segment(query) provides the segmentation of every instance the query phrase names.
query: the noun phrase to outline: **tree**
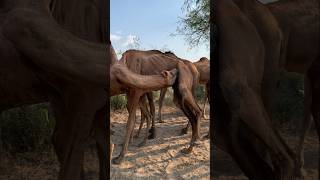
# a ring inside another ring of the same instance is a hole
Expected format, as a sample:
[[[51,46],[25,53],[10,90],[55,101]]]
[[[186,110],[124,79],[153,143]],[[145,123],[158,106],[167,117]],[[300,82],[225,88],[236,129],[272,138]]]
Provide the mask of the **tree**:
[[[209,45],[210,31],[210,26],[209,22],[210,14],[210,0],[185,0],[184,4],[183,5],[182,10],[186,12],[186,16],[183,18],[181,18],[179,22],[181,26],[177,27],[177,32],[181,35],[182,35],[186,36],[185,40],[186,39],[190,46],[197,46],[201,43],[206,43],[204,44]]]

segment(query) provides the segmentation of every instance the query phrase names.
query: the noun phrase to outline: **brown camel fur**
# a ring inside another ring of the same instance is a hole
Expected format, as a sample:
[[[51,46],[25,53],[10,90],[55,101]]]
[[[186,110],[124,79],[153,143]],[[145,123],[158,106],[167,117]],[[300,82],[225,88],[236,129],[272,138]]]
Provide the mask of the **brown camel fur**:
[[[178,69],[178,77],[177,81],[174,86],[175,92],[175,97],[174,101],[178,107],[180,107],[185,114],[191,122],[193,132],[189,148],[183,152],[187,153],[191,152],[194,145],[199,138],[198,125],[199,119],[201,116],[201,111],[194,98],[194,91],[198,81],[199,76],[198,72],[194,66],[190,63],[186,65],[181,65],[185,63],[159,51],[155,50],[148,51],[128,50],[122,56],[120,62],[127,65],[128,69],[136,73],[144,75],[150,75],[159,74],[165,70],[169,70],[174,68]],[[134,121],[128,121],[130,129],[127,128],[125,139],[125,143],[119,156],[114,159],[114,163],[120,163],[123,159],[127,150],[128,143],[133,130]],[[155,123],[152,119],[151,134],[155,134]],[[146,139],[142,142],[145,143]]]
[[[205,119],[209,119],[205,117],[205,107],[210,97],[210,62],[207,58],[203,57],[200,60],[194,63],[193,63],[196,67],[199,72],[200,76],[199,80],[199,84],[201,84],[205,85],[206,92],[205,90],[206,96],[204,97],[206,97],[202,110],[203,116]],[[183,134],[187,134],[190,125],[189,121],[186,127],[182,129],[181,133]],[[160,112],[160,107],[159,110]],[[159,103],[160,105],[160,102]]]
[[[273,126],[270,117],[272,102],[269,97],[273,97],[279,72],[283,69],[309,75],[317,82],[315,73],[319,68],[319,20],[319,5],[315,0],[289,1],[296,5],[285,7],[286,12],[281,11],[282,16],[273,16],[267,7],[254,0],[220,0],[215,3],[214,10],[216,17],[216,23],[219,31],[218,46],[214,55],[218,60],[216,69],[213,70],[215,74],[214,88],[215,100],[215,125],[213,131],[213,140],[219,146],[230,153],[247,176],[251,179],[292,179],[294,175],[294,169],[297,164],[296,156],[287,145]],[[271,162],[267,162],[264,157],[266,150],[271,158]],[[305,46],[300,46],[305,41],[310,43]],[[243,42],[246,44],[239,46],[237,42]],[[316,112],[316,102],[312,109]]]
[[[199,84],[201,84],[205,85],[206,91],[206,97],[202,110],[203,115],[205,119],[209,119],[205,116],[205,111],[206,105],[208,102],[208,100],[210,93],[208,90],[210,85],[210,62],[207,58],[203,57],[199,59],[201,60],[194,63],[193,63],[196,67],[199,72],[200,75]],[[162,107],[166,92],[167,92],[167,90],[166,88],[162,88],[160,92],[159,103],[159,107],[158,112],[159,122],[161,123],[165,122],[162,119]],[[189,128],[189,123],[188,126]]]
[[[209,119],[204,116],[205,114],[205,108],[207,101],[208,103],[210,92],[210,63],[208,59],[204,57],[198,61],[194,63],[193,63],[197,69],[199,73],[200,77],[199,78],[199,82],[200,84],[204,84],[206,88],[206,99],[202,109],[203,117],[207,119]],[[154,120],[155,122],[155,107],[153,97],[153,92],[148,92],[147,95],[149,101],[149,105],[151,113],[151,114],[147,112],[142,112],[141,120],[140,124],[136,137],[138,137],[145,120],[145,119],[149,119],[143,115],[146,114],[150,114],[147,116],[151,116],[153,122]],[[158,112],[159,116],[159,122],[163,124],[162,116],[161,116],[163,101],[165,97],[166,91],[167,93],[167,88],[160,89],[159,106]],[[190,124],[189,120],[188,123],[186,127],[181,130],[181,134],[187,134]],[[179,60],[180,58],[178,57],[173,53],[169,51],[164,53],[169,56],[170,56]],[[155,138],[154,134],[150,134],[149,138]],[[147,124],[147,130],[149,126]],[[183,60],[185,61],[183,62],[189,62],[187,61]],[[149,123],[148,120],[147,123]]]
[[[105,91],[107,84],[108,72],[107,63],[110,62],[108,54],[108,45],[96,44],[84,41],[61,29],[59,25],[50,17],[50,13],[41,6],[37,2],[33,4],[25,4],[23,8],[17,8],[7,13],[6,18],[2,26],[1,47],[1,51],[4,52],[2,62],[6,65],[5,70],[12,69],[21,70],[12,76],[12,73],[5,74],[12,82],[3,86],[1,95],[4,95],[1,102],[1,106],[2,110],[13,107],[41,102],[45,102],[49,100],[53,108],[57,122],[56,128],[54,134],[54,146],[61,165],[61,169],[59,175],[59,179],[84,179],[82,166],[83,160],[83,144],[89,135],[91,130],[94,131],[98,145],[100,165],[100,179],[107,179],[108,175],[107,149],[108,127],[106,121],[106,102],[108,98]],[[163,79],[163,75],[149,79],[145,77],[133,74],[128,76],[128,69],[118,66],[111,70],[121,75],[118,81],[123,82],[131,82],[131,84],[125,84],[134,87],[142,85],[142,89],[146,88],[151,84],[145,83],[136,84],[131,80],[143,80],[144,83],[148,80],[155,82],[172,83],[175,79],[164,78],[164,82],[159,79]],[[18,75],[21,75],[20,81],[27,77],[25,83],[21,85],[23,92],[13,91],[9,91],[16,89],[15,82]],[[168,76],[176,72],[167,72]],[[19,59],[21,54],[26,59]],[[156,87],[160,86],[156,83]]]
[[[313,112],[312,107],[316,107],[316,102],[313,106],[312,104],[317,100],[313,98],[318,96],[316,89],[312,89],[319,82],[311,76],[315,76],[314,70],[320,70],[316,62],[319,61],[319,27],[320,29],[319,20],[319,1],[313,0],[306,0],[300,1],[296,0],[290,1],[280,0],[280,1],[268,4],[267,7],[277,20],[282,31],[283,35],[283,45],[282,49],[285,55],[281,56],[280,64],[282,62],[282,68],[285,67],[287,71],[296,72],[301,74],[305,74],[305,112],[304,121],[301,128],[299,130],[300,137],[299,142],[296,147],[297,153],[299,160],[296,171],[298,176],[303,176],[303,170],[304,156],[303,145],[304,139],[312,121],[312,119],[320,110]],[[314,119],[319,135],[320,128],[319,119]],[[307,41],[307,45],[300,46]]]

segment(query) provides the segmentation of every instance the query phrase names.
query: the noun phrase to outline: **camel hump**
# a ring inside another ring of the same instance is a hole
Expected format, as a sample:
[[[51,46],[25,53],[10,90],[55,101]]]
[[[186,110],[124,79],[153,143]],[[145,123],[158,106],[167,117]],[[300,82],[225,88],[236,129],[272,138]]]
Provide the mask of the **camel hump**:
[[[201,57],[199,61],[200,62],[204,62],[209,61],[209,59],[205,57]]]

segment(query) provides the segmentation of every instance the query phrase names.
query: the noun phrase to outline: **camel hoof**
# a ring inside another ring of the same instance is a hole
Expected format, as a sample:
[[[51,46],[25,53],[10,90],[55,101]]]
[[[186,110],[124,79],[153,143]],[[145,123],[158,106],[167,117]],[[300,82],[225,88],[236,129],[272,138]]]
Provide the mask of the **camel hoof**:
[[[210,139],[210,137],[209,132],[208,134],[202,137],[201,140],[206,140]]]
[[[148,139],[152,139],[156,138],[156,132],[155,128],[151,128],[149,131],[150,135],[149,134]]]
[[[154,133],[150,133],[150,136],[149,134],[148,139],[155,139],[156,137]]]
[[[142,141],[139,145],[138,143],[138,147],[142,147],[147,144],[146,143],[144,140],[143,143]]]
[[[181,153],[186,154],[190,154],[191,153],[193,148],[191,147],[187,148],[185,148],[181,150]]]
[[[306,171],[302,168],[295,171],[295,177],[298,179],[305,179],[306,175]]]
[[[204,116],[202,117],[206,120],[209,120],[211,118],[208,116]]]
[[[124,158],[120,156],[113,158],[112,161],[113,164],[117,164],[117,165],[121,164]]]
[[[139,138],[139,134],[137,134],[132,137],[134,138]]]
[[[180,135],[184,135],[188,133],[188,129],[187,128],[183,128],[181,131]]]

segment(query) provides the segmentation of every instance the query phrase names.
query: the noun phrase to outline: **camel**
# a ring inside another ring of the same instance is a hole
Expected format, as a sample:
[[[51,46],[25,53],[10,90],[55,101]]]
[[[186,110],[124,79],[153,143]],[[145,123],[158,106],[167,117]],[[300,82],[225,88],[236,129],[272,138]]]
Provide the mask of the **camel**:
[[[60,165],[59,179],[83,179],[83,143],[89,137],[92,130],[97,142],[100,165],[100,179],[107,179],[109,174],[107,159],[108,150],[107,146],[109,135],[109,129],[107,121],[108,115],[106,105],[108,99],[106,88],[111,78],[133,89],[148,89],[165,87],[174,83],[176,70],[165,72],[161,75],[155,76],[143,76],[130,72],[125,66],[114,64],[111,69],[115,76],[108,76],[108,63],[114,59],[108,55],[112,48],[111,44],[103,45],[81,39],[61,28],[59,24],[53,19],[49,10],[49,1],[26,1],[14,5],[18,7],[5,9],[6,13],[1,23],[0,47],[2,68],[1,75],[6,80],[1,82],[1,111],[14,107],[42,102],[50,102],[56,118],[56,126],[53,138],[53,143]],[[97,23],[97,31],[82,33],[89,39],[93,37],[101,41],[105,38],[105,30],[109,29]],[[78,28],[87,23],[79,22]],[[67,4],[71,1],[60,1]],[[74,30],[75,35],[81,32]],[[70,16],[62,13],[65,18]],[[83,3],[77,1],[78,6]],[[89,20],[91,24],[97,22]],[[15,75],[11,72],[15,68]],[[52,9],[59,11],[58,7]],[[15,83],[18,78],[20,83]],[[66,9],[60,12],[66,13]],[[104,23],[106,19],[100,21]],[[97,9],[94,9],[95,14]]]
[[[215,100],[214,105],[215,125],[211,132],[213,141],[232,156],[249,179],[293,179],[294,171],[298,162],[296,156],[284,141],[272,124],[270,117],[272,110],[272,102],[269,98],[276,89],[277,78],[280,72],[284,70],[305,74],[311,79],[312,99],[311,109],[319,134],[319,125],[317,97],[316,86],[318,82],[316,73],[319,68],[319,20],[319,8],[317,0],[291,1],[282,0],[270,11],[272,4],[268,7],[254,0],[218,0],[213,6],[216,17],[215,21],[219,32],[217,47],[214,51],[214,56],[217,60],[217,67],[214,65],[214,90]],[[266,151],[271,158],[269,163],[265,158]],[[302,47],[301,42],[309,41],[307,45]],[[245,42],[245,46],[239,45],[235,42]],[[248,66],[243,66],[244,62]]]
[[[204,117],[206,104],[208,101],[210,93],[210,63],[208,59],[204,57],[203,57],[198,61],[194,63],[193,63],[197,69],[199,73],[199,82],[200,84],[204,84],[206,87],[206,95],[207,97],[204,104],[202,109],[202,113]],[[149,123],[148,119],[152,119],[153,124],[155,120],[155,108],[152,91],[150,92],[146,95],[149,102],[150,112],[146,111],[147,109],[143,111],[141,111],[142,117],[141,115],[141,120],[140,124],[136,137],[138,137],[140,133],[142,127],[146,119],[147,119],[147,127],[146,129],[150,129],[149,128],[148,122]],[[160,89],[159,106],[158,112],[159,116],[159,122],[163,124],[163,121],[161,115],[163,101],[167,90],[167,88]],[[178,57],[173,53],[169,51],[163,53],[169,56],[170,56],[179,60],[180,59],[182,59]],[[187,134],[188,129],[190,125],[190,124],[189,120],[188,123],[186,127],[182,129],[181,134]],[[152,130],[150,130],[151,133],[149,137],[151,139],[155,137],[155,133],[152,133]],[[144,143],[140,145],[142,145],[146,142],[146,138],[145,137]],[[189,62],[187,61],[183,60],[185,61],[183,62]],[[149,117],[144,117],[147,116]]]
[[[296,147],[296,152],[299,157],[299,160],[296,172],[298,176],[303,176],[304,172],[303,171],[304,158],[303,143],[307,132],[310,127],[312,121],[312,117],[316,116],[317,110],[317,100],[313,97],[317,97],[316,88],[318,81],[312,77],[314,74],[314,68],[318,68],[316,64],[314,66],[309,63],[315,62],[319,59],[319,49],[315,48],[319,46],[319,41],[315,42],[316,39],[313,40],[309,46],[302,48],[299,46],[301,41],[295,37],[289,29],[287,24],[290,23],[291,25],[290,29],[294,29],[294,34],[298,35],[304,31],[301,31],[304,26],[306,22],[300,17],[301,20],[298,22],[294,22],[290,17],[294,17],[298,16],[297,13],[304,12],[298,8],[312,8],[311,12],[304,15],[307,20],[316,22],[310,28],[307,32],[309,36],[302,36],[305,38],[315,37],[318,30],[318,40],[319,38],[319,18],[317,19],[319,16],[319,2],[313,0],[301,1],[287,1],[281,0],[276,2],[270,3],[266,5],[267,7],[277,20],[279,24],[283,34],[284,38],[284,46],[286,57],[282,57],[280,61],[282,63],[286,62],[286,70],[293,72],[297,72],[301,74],[305,74],[305,88],[304,92],[305,96],[304,119],[302,126],[299,130],[300,137],[299,142]],[[308,59],[308,60],[302,64],[298,64],[297,60],[299,60],[303,58]],[[319,119],[315,119],[318,135],[320,130],[319,127]],[[297,68],[294,66],[303,65],[308,67],[301,68],[307,71],[305,71]],[[299,48],[299,52],[294,50]],[[310,72],[313,75],[309,75]],[[316,8],[318,5],[318,9]],[[295,53],[299,53],[298,55]]]
[[[181,151],[184,153],[190,153],[198,139],[200,139],[198,128],[199,119],[200,119],[202,115],[201,110],[195,100],[194,95],[194,91],[198,81],[199,76],[198,72],[192,63],[184,62],[175,58],[174,58],[167,54],[156,50],[145,51],[133,50],[129,50],[122,54],[122,58],[119,61],[124,64],[132,71],[139,74],[146,75],[153,75],[158,74],[165,70],[173,69],[174,68],[178,69],[178,73],[177,82],[173,85],[174,93],[174,101],[177,106],[181,109],[188,118],[191,123],[192,129],[192,136],[189,147]],[[119,155],[115,159],[114,157],[113,163],[117,164],[121,163],[124,158],[127,151],[128,144],[134,127],[134,120],[128,120],[127,129],[123,147]],[[151,134],[155,134],[155,122],[153,118],[151,128]],[[141,145],[143,145],[146,141],[147,135],[144,140]]]
[[[205,85],[206,89],[206,97],[205,101],[203,105],[202,112],[205,119],[207,119],[209,118],[205,116],[205,111],[206,105],[208,102],[209,97],[210,93],[208,90],[210,85],[210,63],[208,59],[204,57],[203,56],[200,60],[194,63],[193,63],[196,67],[200,74],[200,76],[199,83]],[[162,109],[163,101],[165,97],[166,91],[167,93],[167,88],[163,88],[160,92],[159,103],[158,115],[159,119],[159,123],[163,123],[164,122],[162,119]],[[189,128],[189,125],[188,126]]]

